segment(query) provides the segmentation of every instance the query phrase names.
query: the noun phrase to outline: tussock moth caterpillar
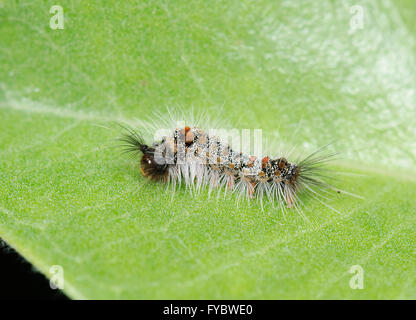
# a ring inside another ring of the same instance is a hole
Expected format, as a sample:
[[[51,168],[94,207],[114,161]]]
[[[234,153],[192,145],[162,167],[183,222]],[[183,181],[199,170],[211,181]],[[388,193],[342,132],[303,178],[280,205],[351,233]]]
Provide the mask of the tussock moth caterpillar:
[[[141,133],[127,126],[122,126],[126,131],[120,139],[123,143],[124,151],[131,153],[140,157],[140,170],[143,176],[153,181],[163,182],[172,187],[173,193],[179,184],[184,183],[187,190],[193,194],[198,194],[202,189],[207,188],[210,195],[214,189],[220,194],[235,193],[238,200],[244,199],[258,199],[263,210],[263,201],[267,199],[284,211],[288,208],[293,208],[306,220],[301,208],[302,202],[298,193],[306,192],[331,209],[337,211],[322,201],[329,188],[339,193],[344,191],[335,188],[326,182],[325,164],[334,159],[335,153],[326,153],[326,146],[319,149],[297,162],[291,162],[283,156],[273,158],[267,155],[260,157],[254,156],[238,151],[209,131],[203,129],[189,122],[180,121],[181,125],[175,125],[160,138],[156,138],[151,144],[146,143]],[[158,120],[165,121],[165,128],[170,126],[169,122],[159,115]],[[164,126],[153,122],[153,130]]]

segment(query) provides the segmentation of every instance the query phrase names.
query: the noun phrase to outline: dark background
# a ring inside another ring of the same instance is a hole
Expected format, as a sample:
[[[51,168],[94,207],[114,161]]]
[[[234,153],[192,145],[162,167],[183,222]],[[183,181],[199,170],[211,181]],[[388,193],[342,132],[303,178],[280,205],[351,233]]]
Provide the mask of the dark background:
[[[13,249],[0,239],[0,299],[35,299],[58,300],[67,300],[68,298],[59,290],[54,290],[50,288],[48,279],[38,271],[20,255]]]

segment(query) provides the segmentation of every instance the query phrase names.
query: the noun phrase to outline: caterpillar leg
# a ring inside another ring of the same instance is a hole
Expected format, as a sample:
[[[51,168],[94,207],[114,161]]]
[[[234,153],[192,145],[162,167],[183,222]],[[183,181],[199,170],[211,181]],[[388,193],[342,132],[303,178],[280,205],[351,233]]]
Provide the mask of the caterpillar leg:
[[[248,192],[248,197],[249,199],[253,199],[254,198],[254,194],[255,188],[256,183],[252,182],[250,182],[247,184]]]
[[[227,190],[233,190],[235,185],[235,180],[234,176],[231,176],[231,175],[227,177]]]
[[[284,200],[286,200],[287,208],[294,208],[294,204],[293,197],[290,195],[286,195],[286,199]]]

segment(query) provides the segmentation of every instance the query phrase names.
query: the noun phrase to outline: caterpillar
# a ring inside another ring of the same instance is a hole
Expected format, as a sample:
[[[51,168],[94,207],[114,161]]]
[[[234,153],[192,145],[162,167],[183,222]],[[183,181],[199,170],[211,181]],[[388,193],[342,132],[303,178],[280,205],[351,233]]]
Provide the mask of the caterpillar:
[[[328,178],[324,165],[329,161],[333,160],[336,153],[323,153],[327,146],[322,147],[297,162],[291,162],[282,156],[273,158],[267,155],[260,157],[246,154],[236,150],[216,136],[195,125],[176,126],[171,132],[150,144],[145,143],[142,134],[130,127],[122,126],[126,131],[120,139],[125,152],[132,153],[140,157],[140,170],[143,176],[152,181],[165,183],[175,189],[177,185],[184,183],[188,191],[196,195],[204,188],[208,188],[209,195],[215,188],[219,193],[233,193],[237,195],[237,199],[257,199],[260,203],[263,211],[263,202],[266,198],[271,203],[276,204],[284,211],[288,208],[294,208],[306,219],[301,209],[302,201],[298,194],[307,193],[331,209],[338,211],[322,201],[322,194],[331,189],[341,194],[341,190],[335,188],[324,180]]]

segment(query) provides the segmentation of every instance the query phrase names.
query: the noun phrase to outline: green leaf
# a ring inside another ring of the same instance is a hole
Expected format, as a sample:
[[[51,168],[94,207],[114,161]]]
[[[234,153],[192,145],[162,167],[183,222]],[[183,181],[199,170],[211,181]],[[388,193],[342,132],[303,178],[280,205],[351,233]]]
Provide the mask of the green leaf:
[[[0,83],[0,236],[49,278],[51,265],[61,265],[64,271],[64,291],[72,298],[265,298],[333,298],[337,299],[416,298],[415,282],[416,132],[416,58],[414,13],[416,9],[415,1],[248,1],[146,1],[90,2],[61,0],[64,13],[64,29],[50,29],[52,1],[3,1],[0,10]],[[263,213],[255,202],[237,208],[233,197],[218,202],[205,196],[193,198],[182,188],[173,197],[161,184],[145,183],[136,160],[121,156],[119,150],[109,147],[119,133],[101,127],[109,121],[151,117],[155,109],[165,113],[168,107],[207,112],[210,116],[227,120],[236,128],[261,128],[265,137],[273,143],[297,144],[299,149],[311,150],[334,140],[345,159],[337,164],[337,169],[344,172],[337,186],[363,196],[363,200],[336,193],[328,202],[338,213],[313,200],[307,201],[305,213],[314,222],[308,225],[292,210],[285,220],[277,210],[267,207]],[[364,290],[351,290],[349,269],[358,264],[364,269]],[[363,10],[363,26],[356,30],[357,8]]]

